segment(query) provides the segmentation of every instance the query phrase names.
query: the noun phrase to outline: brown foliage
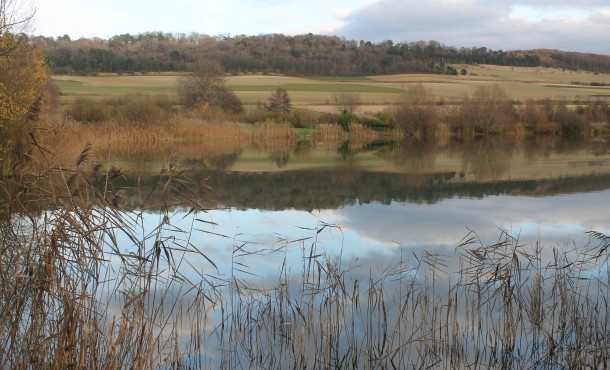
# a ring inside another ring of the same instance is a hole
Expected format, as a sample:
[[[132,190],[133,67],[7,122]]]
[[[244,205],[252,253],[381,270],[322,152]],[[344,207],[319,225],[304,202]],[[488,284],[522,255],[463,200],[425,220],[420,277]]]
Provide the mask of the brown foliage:
[[[459,110],[457,120],[462,127],[472,127],[476,133],[487,134],[494,134],[499,133],[509,128],[511,124],[514,124],[514,113],[512,103],[508,94],[498,83],[488,85],[482,85],[478,87],[472,95],[466,95]]]
[[[182,105],[188,109],[194,109],[202,106],[219,109],[226,112],[235,113],[243,113],[243,106],[239,100],[232,91],[226,85],[225,73],[221,64],[215,61],[210,60],[206,60],[198,63],[193,66],[189,75],[181,77],[178,82],[177,91]]]
[[[438,122],[438,113],[431,96],[422,84],[418,83],[408,87],[406,91],[402,93],[397,103],[392,112],[393,118],[398,125],[408,135],[422,137],[434,136]]]

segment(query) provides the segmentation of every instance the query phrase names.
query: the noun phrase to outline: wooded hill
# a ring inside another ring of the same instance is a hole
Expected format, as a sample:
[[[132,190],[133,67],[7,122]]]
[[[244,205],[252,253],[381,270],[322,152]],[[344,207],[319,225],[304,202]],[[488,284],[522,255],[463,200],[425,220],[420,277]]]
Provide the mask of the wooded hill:
[[[193,33],[188,35],[153,32],[134,35],[126,34],[114,36],[108,39],[97,38],[72,40],[67,36],[54,38],[39,36],[30,38],[30,42],[44,51],[54,74],[91,74],[107,72],[121,73],[187,71],[197,60],[210,59],[219,61],[228,73],[277,73],[296,76],[360,76],[405,73],[460,73],[453,65],[466,64],[489,64],[509,66],[558,66],[571,69],[583,69],[595,72],[610,72],[610,57],[575,53],[552,52],[544,50],[520,51],[497,51],[485,48],[458,48],[444,45],[436,41],[426,41],[395,43],[389,40],[377,43],[349,40],[336,36],[315,35],[311,34],[292,36],[273,34],[253,36],[212,36]]]
[[[588,53],[570,52],[548,49],[534,49],[536,50],[531,50],[516,52],[517,54],[521,53],[525,55],[534,55],[538,57],[541,63],[541,65],[568,69],[569,70],[582,70],[591,72],[606,73],[610,73],[610,56]]]

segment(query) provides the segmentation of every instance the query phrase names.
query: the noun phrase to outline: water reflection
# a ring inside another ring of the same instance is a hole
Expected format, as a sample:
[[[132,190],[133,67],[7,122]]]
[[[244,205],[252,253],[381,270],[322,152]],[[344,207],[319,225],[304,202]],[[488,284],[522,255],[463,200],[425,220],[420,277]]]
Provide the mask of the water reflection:
[[[284,147],[274,144],[271,152],[234,143],[182,143],[174,147],[162,146],[158,152],[144,148],[118,147],[108,157],[110,163],[102,168],[121,168],[125,175],[116,180],[116,191],[120,190],[125,204],[131,207],[149,207],[160,203],[162,184],[167,180],[161,169],[177,165],[181,174],[192,180],[181,184],[182,189],[192,194],[200,194],[202,189],[208,202],[205,207],[235,207],[240,209],[285,210],[293,209],[311,211],[318,209],[335,209],[357,204],[405,202],[419,204],[431,204],[456,197],[479,198],[501,194],[517,196],[544,196],[604,190],[610,188],[610,163],[606,151],[608,140],[597,140],[570,145],[548,138],[519,141],[509,141],[494,138],[487,140],[453,142],[441,144],[426,141],[378,142],[366,145],[344,142],[321,145],[311,142],[302,142],[294,146]],[[100,189],[105,189],[107,185],[103,177],[97,177]],[[41,203],[37,208],[44,209],[47,205]],[[129,160],[133,154],[135,162]]]
[[[497,180],[503,178],[510,167],[511,160],[514,156],[515,142],[504,139],[494,138],[489,138],[482,140],[476,140],[460,144],[460,152],[462,160],[462,172],[472,173],[475,179],[480,180]]]
[[[567,150],[555,141],[537,152],[533,143],[493,140],[455,143],[407,142],[367,146],[341,142],[337,147],[295,146],[204,148],[201,155],[187,145],[170,153],[171,161],[158,154],[149,163],[140,155],[138,165],[122,163],[128,172],[111,185],[101,179],[98,206],[89,205],[85,192],[77,208],[64,209],[47,204],[39,209],[60,209],[40,231],[53,247],[60,236],[61,253],[84,283],[65,285],[76,273],[66,273],[53,291],[69,293],[56,307],[87,298],[100,301],[90,307],[101,307],[99,331],[116,343],[112,327],[137,325],[142,317],[152,317],[142,324],[166,335],[168,343],[161,358],[173,358],[173,365],[214,368],[257,367],[322,367],[322,362],[311,363],[311,358],[328,358],[339,369],[345,357],[353,367],[368,368],[417,366],[534,368],[550,364],[571,368],[575,345],[587,347],[589,368],[605,350],[607,311],[598,310],[607,300],[608,265],[590,258],[602,249],[589,245],[585,232],[593,230],[608,234],[610,173],[601,143],[582,143]],[[17,292],[27,270],[12,257],[2,264],[15,269],[4,275],[7,292]],[[214,189],[201,198],[185,202],[181,195],[198,194],[202,184]],[[125,191],[125,201],[118,207],[107,201],[106,195]],[[47,249],[41,249],[40,275],[48,279]],[[143,201],[139,194],[156,194],[163,200],[156,205]],[[464,236],[476,233],[475,245],[457,247]],[[137,327],[122,338],[139,340],[145,328]],[[34,226],[23,232],[24,245],[31,245]],[[216,200],[206,213],[197,208],[202,200]],[[84,291],[102,281],[103,287],[92,295]],[[163,174],[149,170],[160,164],[169,170]],[[26,224],[38,222],[36,217],[20,217]],[[77,252],[92,268],[78,262]],[[88,249],[75,249],[77,239]],[[126,160],[127,155],[120,154],[113,161]],[[112,224],[123,219],[134,224]],[[25,251],[15,247],[15,257]],[[79,231],[90,233],[81,240]]]
[[[584,233],[594,227],[608,234],[607,222],[610,212],[598,199],[610,195],[607,191],[574,196],[513,198],[509,196],[489,197],[475,201],[455,198],[431,205],[399,204],[369,204],[311,213],[295,211],[263,212],[256,210],[235,210],[213,211],[198,218],[217,223],[212,232],[193,235],[192,241],[218,263],[217,277],[222,281],[234,281],[232,296],[238,303],[229,307],[227,326],[242,334],[237,323],[274,322],[281,335],[264,325],[255,327],[256,339],[271,344],[265,348],[276,348],[284,337],[301,344],[299,353],[317,353],[316,339],[337,335],[337,353],[350,353],[354,340],[369,350],[375,347],[366,340],[388,345],[401,339],[410,346],[419,343],[449,343],[460,348],[459,354],[441,348],[420,357],[409,353],[408,346],[395,349],[402,355],[395,363],[457,364],[482,362],[491,368],[500,365],[497,359],[507,354],[507,367],[527,368],[535,365],[538,357],[544,357],[544,350],[535,348],[538,343],[545,343],[550,337],[568,352],[569,340],[557,335],[557,318],[563,314],[553,302],[569,302],[571,294],[583,311],[576,314],[582,319],[595,312],[586,306],[602,303],[607,294],[605,286],[608,270],[594,261],[583,262],[587,249],[580,251],[571,246],[591,246]],[[231,348],[233,344],[213,335],[215,323],[210,321],[206,334],[210,345],[202,350],[214,353],[218,347]],[[280,355],[281,351],[263,350],[250,351],[248,338],[241,349],[229,352],[238,360],[247,362],[250,354]],[[455,248],[471,227],[476,231],[477,245]],[[573,272],[580,276],[569,283],[569,292],[555,294],[554,284],[560,284]],[[171,219],[176,229],[186,229],[190,222],[184,214],[176,213]],[[514,305],[502,298],[513,284],[518,284]],[[337,333],[317,323],[336,319]],[[277,360],[285,367],[296,361],[292,354]],[[352,362],[364,367],[368,359],[356,353]],[[477,251],[485,245],[493,245],[477,263]],[[498,335],[510,341],[499,344],[497,354],[494,343]],[[531,298],[533,292],[542,301],[537,304],[524,301]],[[197,271],[206,267],[190,258]],[[545,315],[530,312],[538,308],[544,309]],[[404,333],[416,336],[417,340],[405,338]],[[469,264],[481,269],[465,268]],[[596,323],[592,331],[601,329]],[[587,282],[586,276],[596,277]]]
[[[435,169],[437,148],[436,143],[430,140],[416,140],[414,139],[391,143],[379,151],[380,156],[389,160],[406,173],[419,174],[433,173]]]

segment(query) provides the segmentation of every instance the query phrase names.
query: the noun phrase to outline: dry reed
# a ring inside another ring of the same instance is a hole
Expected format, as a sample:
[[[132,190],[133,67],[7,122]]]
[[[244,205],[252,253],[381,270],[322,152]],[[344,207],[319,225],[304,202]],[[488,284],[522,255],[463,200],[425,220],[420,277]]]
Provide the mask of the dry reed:
[[[2,368],[273,368],[365,368],[600,368],[609,367],[610,274],[608,268],[610,237],[592,232],[589,244],[572,249],[521,244],[516,236],[503,231],[495,244],[485,244],[472,232],[460,242],[453,257],[425,251],[421,256],[402,252],[399,259],[388,265],[363,268],[357,263],[344,260],[342,253],[328,254],[317,240],[325,232],[337,232],[338,227],[320,221],[314,229],[302,229],[310,236],[297,240],[281,239],[272,246],[262,246],[227,235],[218,236],[234,241],[230,273],[223,276],[194,239],[196,231],[209,232],[210,223],[198,216],[204,212],[199,195],[189,192],[192,183],[174,157],[158,178],[158,185],[147,192],[158,194],[161,210],[157,227],[146,229],[141,209],[128,209],[113,181],[125,175],[119,168],[95,166],[92,147],[86,145],[69,167],[46,167],[42,161],[28,167],[30,173],[2,181],[2,207],[10,211],[0,214],[0,332]],[[263,255],[287,254],[294,246],[300,247],[301,266],[289,266],[285,257],[272,285],[256,282],[256,257]],[[173,217],[192,217],[191,229],[180,229]],[[187,210],[186,215],[172,213],[173,206]],[[459,266],[452,276],[448,266]],[[207,267],[195,268],[196,259]]]

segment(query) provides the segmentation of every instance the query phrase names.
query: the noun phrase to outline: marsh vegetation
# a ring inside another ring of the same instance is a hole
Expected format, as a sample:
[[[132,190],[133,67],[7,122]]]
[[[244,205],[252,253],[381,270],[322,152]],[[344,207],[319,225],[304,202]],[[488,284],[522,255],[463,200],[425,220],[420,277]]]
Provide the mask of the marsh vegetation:
[[[200,157],[175,149],[164,159],[159,147],[148,150],[153,159],[131,166],[117,163],[118,158],[134,158],[134,145],[116,146],[99,151],[88,145],[67,165],[48,165],[59,158],[41,146],[9,176],[2,179],[1,251],[2,367],[96,368],[129,366],[136,368],[399,368],[406,367],[478,368],[588,368],[608,366],[608,336],[609,236],[592,231],[572,242],[534,240],[508,229],[497,229],[494,236],[463,230],[449,248],[426,247],[427,230],[403,236],[407,240],[381,252],[361,250],[348,228],[318,210],[289,229],[270,230],[271,238],[261,240],[239,226],[234,230],[223,228],[228,198],[219,203],[217,191],[236,192],[237,176],[216,184],[217,170],[234,168],[240,157],[252,151],[247,147],[210,146]],[[357,178],[367,151],[398,168],[403,175],[382,174],[356,191],[354,200],[320,204],[318,209],[338,209],[365,197],[365,189],[380,181],[386,188],[403,176],[396,188],[424,189],[441,185],[437,159],[446,149],[424,148],[415,141],[396,146],[354,146],[337,150],[338,144],[327,144],[337,156],[327,180],[333,188]],[[475,190],[475,184],[510,176],[480,163],[483,157],[508,171],[516,145],[472,142],[463,146],[461,165],[471,163],[464,176],[473,182],[473,193],[460,193],[470,198],[493,193],[501,189]],[[315,149],[281,149],[282,145],[296,145],[296,138],[257,149],[266,161],[274,163],[273,153],[284,152],[292,162],[317,155]],[[243,178],[245,187],[271,188],[278,199],[289,184],[279,176],[276,183],[265,180],[259,184],[254,177]],[[562,158],[581,151],[555,142],[537,155],[530,151],[527,158],[543,161],[550,147]],[[369,199],[370,205],[417,200],[389,192],[386,197]],[[583,164],[608,153],[595,144],[584,148]],[[307,179],[322,179],[311,170],[289,183],[308,185]],[[269,200],[248,204],[241,197],[241,207],[262,209]],[[280,208],[309,210],[309,206],[288,203]],[[571,181],[559,192],[574,191]],[[503,190],[510,195],[523,184]],[[451,190],[437,200],[453,198]],[[312,196],[323,199],[327,190]],[[410,221],[392,216],[400,224]]]
[[[486,198],[494,193],[512,197],[601,192],[590,204],[600,204],[607,189],[607,141],[583,117],[605,117],[607,105],[589,102],[580,110],[558,104],[525,106],[521,116],[500,90],[482,90],[464,101],[450,126],[422,86],[415,84],[389,114],[400,118],[404,125],[378,131],[355,119],[346,129],[324,114],[262,109],[255,125],[235,122],[233,113],[202,107],[180,112],[171,96],[133,95],[103,101],[79,98],[63,110],[45,112],[25,125],[22,156],[5,157],[2,181],[1,247],[2,367],[85,368],[361,368],[437,367],[442,368],[539,368],[608,366],[608,239],[603,210],[597,207],[589,224],[576,228],[581,238],[546,242],[544,232],[536,240],[511,230],[512,222],[529,222],[523,214],[536,214],[532,199],[524,199],[521,216],[503,221],[500,204],[514,204],[514,199],[501,198],[484,217],[501,224],[493,239],[463,217],[472,204],[455,212],[412,210],[407,207]],[[249,224],[260,225],[247,210],[279,212],[270,224],[281,225],[264,237],[246,230]],[[442,212],[461,219],[459,236],[438,221]],[[561,113],[570,116],[580,125],[570,132],[559,130]],[[296,130],[285,123],[298,116],[309,128]],[[243,215],[249,216],[234,229],[224,227]],[[448,242],[428,239],[442,229]],[[344,225],[359,217],[366,222]],[[573,228],[569,222],[555,227]],[[217,212],[229,212],[228,220]]]
[[[609,366],[609,248],[607,199],[609,184],[607,125],[609,112],[603,76],[594,75],[596,85],[558,80],[553,92],[570,90],[571,98],[540,100],[549,80],[503,81],[442,66],[443,86],[411,76],[300,79],[251,75],[257,86],[229,79],[217,63],[193,65],[179,85],[155,86],[159,76],[145,76],[147,86],[87,86],[71,75],[56,87],[47,83],[48,73],[37,49],[0,24],[0,66],[3,89],[0,116],[0,368],[320,368],[601,368]],[[395,50],[392,71],[407,54],[424,46],[444,52],[440,45],[363,45],[361,51]],[[480,58],[498,57],[528,66],[535,59],[481,50]],[[351,53],[352,45],[333,44],[339,56]],[[184,55],[176,53],[171,60],[186,70]],[[511,96],[527,87],[539,94]],[[409,68],[429,68],[420,61],[411,62]],[[242,70],[241,60],[233,60],[232,71]],[[368,102],[379,109],[359,109]],[[305,51],[292,49],[295,60]],[[291,40],[306,45],[307,37]],[[443,92],[452,90],[446,103]]]

